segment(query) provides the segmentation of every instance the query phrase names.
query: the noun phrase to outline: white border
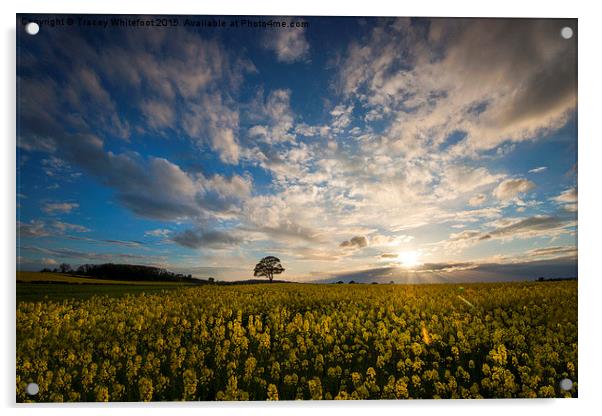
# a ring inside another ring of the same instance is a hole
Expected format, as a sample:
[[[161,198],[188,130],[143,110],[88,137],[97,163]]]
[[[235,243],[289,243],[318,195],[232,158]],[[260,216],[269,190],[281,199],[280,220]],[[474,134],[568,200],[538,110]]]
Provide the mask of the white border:
[[[446,415],[504,415],[527,412],[555,415],[588,414],[601,407],[597,400],[602,382],[600,320],[602,303],[600,299],[602,277],[596,260],[601,258],[599,241],[602,231],[600,226],[601,174],[599,167],[602,150],[599,124],[602,92],[600,82],[600,13],[594,2],[557,1],[533,2],[522,0],[499,0],[494,5],[490,2],[454,0],[399,2],[372,0],[361,3],[342,1],[306,0],[284,5],[282,1],[242,0],[217,1],[147,0],[136,3],[119,0],[104,0],[100,2],[23,0],[15,4],[2,3],[2,54],[0,68],[2,98],[0,102],[4,135],[0,152],[2,175],[2,245],[0,252],[4,272],[2,276],[3,313],[1,351],[0,404],[8,410],[7,414],[32,414],[36,409],[46,415],[82,414],[104,415],[108,412],[123,415],[137,413],[164,415],[166,411],[187,414],[205,413],[227,415],[237,412],[253,415],[296,415],[341,413],[362,416],[371,411],[389,414],[411,413]],[[14,284],[15,244],[15,17],[16,13],[78,13],[283,15],[412,16],[535,17],[579,17],[579,235],[579,399],[530,400],[363,402],[340,403],[289,402],[285,403],[156,403],[151,405],[137,404],[46,405],[42,407],[18,406],[14,404],[15,302]]]

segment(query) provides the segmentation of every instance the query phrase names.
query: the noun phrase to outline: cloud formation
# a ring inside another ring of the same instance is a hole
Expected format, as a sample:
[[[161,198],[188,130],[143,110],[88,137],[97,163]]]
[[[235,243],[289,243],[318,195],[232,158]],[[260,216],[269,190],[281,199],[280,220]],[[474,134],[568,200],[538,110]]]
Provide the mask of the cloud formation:
[[[17,221],[17,235],[19,238],[34,237],[34,238],[41,237],[46,237],[56,235],[63,235],[68,232],[82,233],[92,231],[88,228],[78,224],[74,224],[56,220],[50,221],[36,220],[32,220],[28,222]]]
[[[301,28],[289,28],[276,29],[272,32],[267,34],[265,38],[265,47],[275,53],[278,61],[289,64],[306,59],[309,53],[310,46],[305,37],[305,29]],[[289,24],[297,22],[290,19],[283,19]]]
[[[487,198],[488,197],[484,194],[479,194],[469,199],[468,204],[471,206],[477,206],[481,205],[486,202]]]
[[[50,232],[46,229],[46,225],[41,221],[37,221],[33,220],[28,223],[17,221],[17,238],[36,237],[42,237],[49,236]]]
[[[575,39],[567,41],[558,35],[560,28],[572,23],[560,20],[482,19],[434,19],[423,25],[418,20],[402,19],[385,19],[372,30],[368,44],[352,43],[343,61],[339,86],[347,95],[358,97],[373,119],[394,118],[387,134],[391,149],[418,154],[426,152],[430,147],[442,144],[457,131],[463,132],[463,139],[449,146],[451,152],[476,152],[494,148],[506,141],[521,141],[531,139],[543,131],[555,130],[564,124],[576,105]]]
[[[577,201],[577,189],[575,188],[571,188],[564,191],[557,196],[551,199],[559,203],[576,203]]]
[[[493,239],[513,239],[517,238],[522,239],[543,236],[548,236],[552,237],[567,233],[572,233],[571,228],[576,225],[576,221],[572,218],[558,216],[542,215],[535,215],[537,216],[522,218],[506,218],[495,221],[491,224],[493,228],[486,230],[465,230],[459,233],[454,233],[450,235],[449,241],[453,243],[458,242],[475,242]]]
[[[255,125],[249,129],[249,134],[251,138],[259,138],[263,141],[269,144],[274,144],[287,141],[293,141],[296,137],[290,132],[294,125],[294,115],[291,109],[290,103],[291,99],[291,91],[287,89],[277,89],[270,92],[264,101],[263,96],[259,95],[256,100],[252,105],[252,117],[265,123],[261,124]]]
[[[241,244],[244,240],[240,237],[226,232],[214,230],[205,232],[200,230],[194,230],[190,229],[174,235],[171,239],[178,244],[188,248],[197,249],[206,247],[211,248],[222,248]]]
[[[42,208],[43,211],[49,214],[60,214],[69,213],[73,210],[79,207],[79,203],[65,202],[55,202],[53,203],[45,203]]]
[[[23,251],[39,253],[63,259],[75,259],[87,261],[118,262],[132,263],[155,264],[161,257],[124,253],[110,253],[86,252],[64,248],[47,248],[36,246],[24,246],[19,248]]]
[[[351,248],[358,249],[366,247],[368,244],[367,238],[364,236],[355,236],[348,240],[341,242],[339,246],[343,248]]]
[[[149,230],[144,233],[145,236],[160,237],[168,237],[172,232],[171,230],[167,229],[155,229],[153,230]]]
[[[507,179],[502,182],[494,189],[493,194],[495,197],[501,201],[507,201],[511,200],[519,195],[530,191],[535,188],[535,184],[527,179],[521,178],[516,178],[514,179]]]

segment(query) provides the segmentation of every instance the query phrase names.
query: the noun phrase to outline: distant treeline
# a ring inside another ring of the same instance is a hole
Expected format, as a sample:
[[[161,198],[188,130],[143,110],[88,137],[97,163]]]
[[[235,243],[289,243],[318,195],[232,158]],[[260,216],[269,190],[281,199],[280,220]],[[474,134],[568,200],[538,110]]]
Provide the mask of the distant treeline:
[[[98,279],[115,280],[140,281],[157,281],[178,282],[201,283],[198,279],[194,278],[189,273],[188,275],[171,272],[165,269],[151,266],[107,263],[108,264],[84,264],[73,270],[68,264],[62,264],[59,269],[52,270],[55,272],[67,273],[79,276],[89,277]],[[51,270],[43,268],[42,272],[50,272]]]
[[[124,264],[115,264],[111,263],[103,264],[84,264],[74,269],[68,263],[63,263],[58,267],[53,269],[45,268],[40,271],[43,273],[61,273],[75,276],[109,280],[144,281],[180,282],[196,284],[237,285],[268,283],[270,281],[263,279],[252,279],[241,281],[218,281],[211,277],[204,279],[195,278],[189,275],[174,273],[161,268],[151,266]],[[287,283],[286,281],[278,280],[274,280],[273,283]]]
[[[577,280],[577,278],[576,277],[566,278],[550,278],[540,277],[536,280],[539,282],[553,282],[560,281],[573,280]]]

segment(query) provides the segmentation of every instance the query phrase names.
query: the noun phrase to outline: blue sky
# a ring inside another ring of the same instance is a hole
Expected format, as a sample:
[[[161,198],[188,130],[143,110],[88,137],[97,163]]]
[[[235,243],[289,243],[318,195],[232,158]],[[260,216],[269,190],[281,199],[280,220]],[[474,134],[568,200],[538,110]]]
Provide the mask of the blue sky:
[[[443,281],[455,273],[476,280],[498,279],[490,270],[555,277],[576,273],[577,179],[576,39],[561,38],[561,27],[577,27],[574,20],[487,19],[252,18],[306,23],[300,28],[117,28],[43,25],[35,37],[18,30],[17,198],[18,266],[26,271],[67,264],[118,262],[154,265],[198,276],[229,280],[250,278],[255,263],[266,254],[280,257],[286,270],[283,278],[299,281],[357,276],[358,271],[387,280]],[[228,24],[241,18],[222,17]]]

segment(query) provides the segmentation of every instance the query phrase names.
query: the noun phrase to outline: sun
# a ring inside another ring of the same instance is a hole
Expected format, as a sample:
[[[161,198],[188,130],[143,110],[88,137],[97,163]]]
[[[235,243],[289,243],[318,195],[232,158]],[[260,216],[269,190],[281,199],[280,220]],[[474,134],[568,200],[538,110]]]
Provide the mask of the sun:
[[[403,267],[407,268],[411,268],[417,266],[421,264],[420,259],[420,252],[416,251],[403,251],[398,254],[398,260]]]

